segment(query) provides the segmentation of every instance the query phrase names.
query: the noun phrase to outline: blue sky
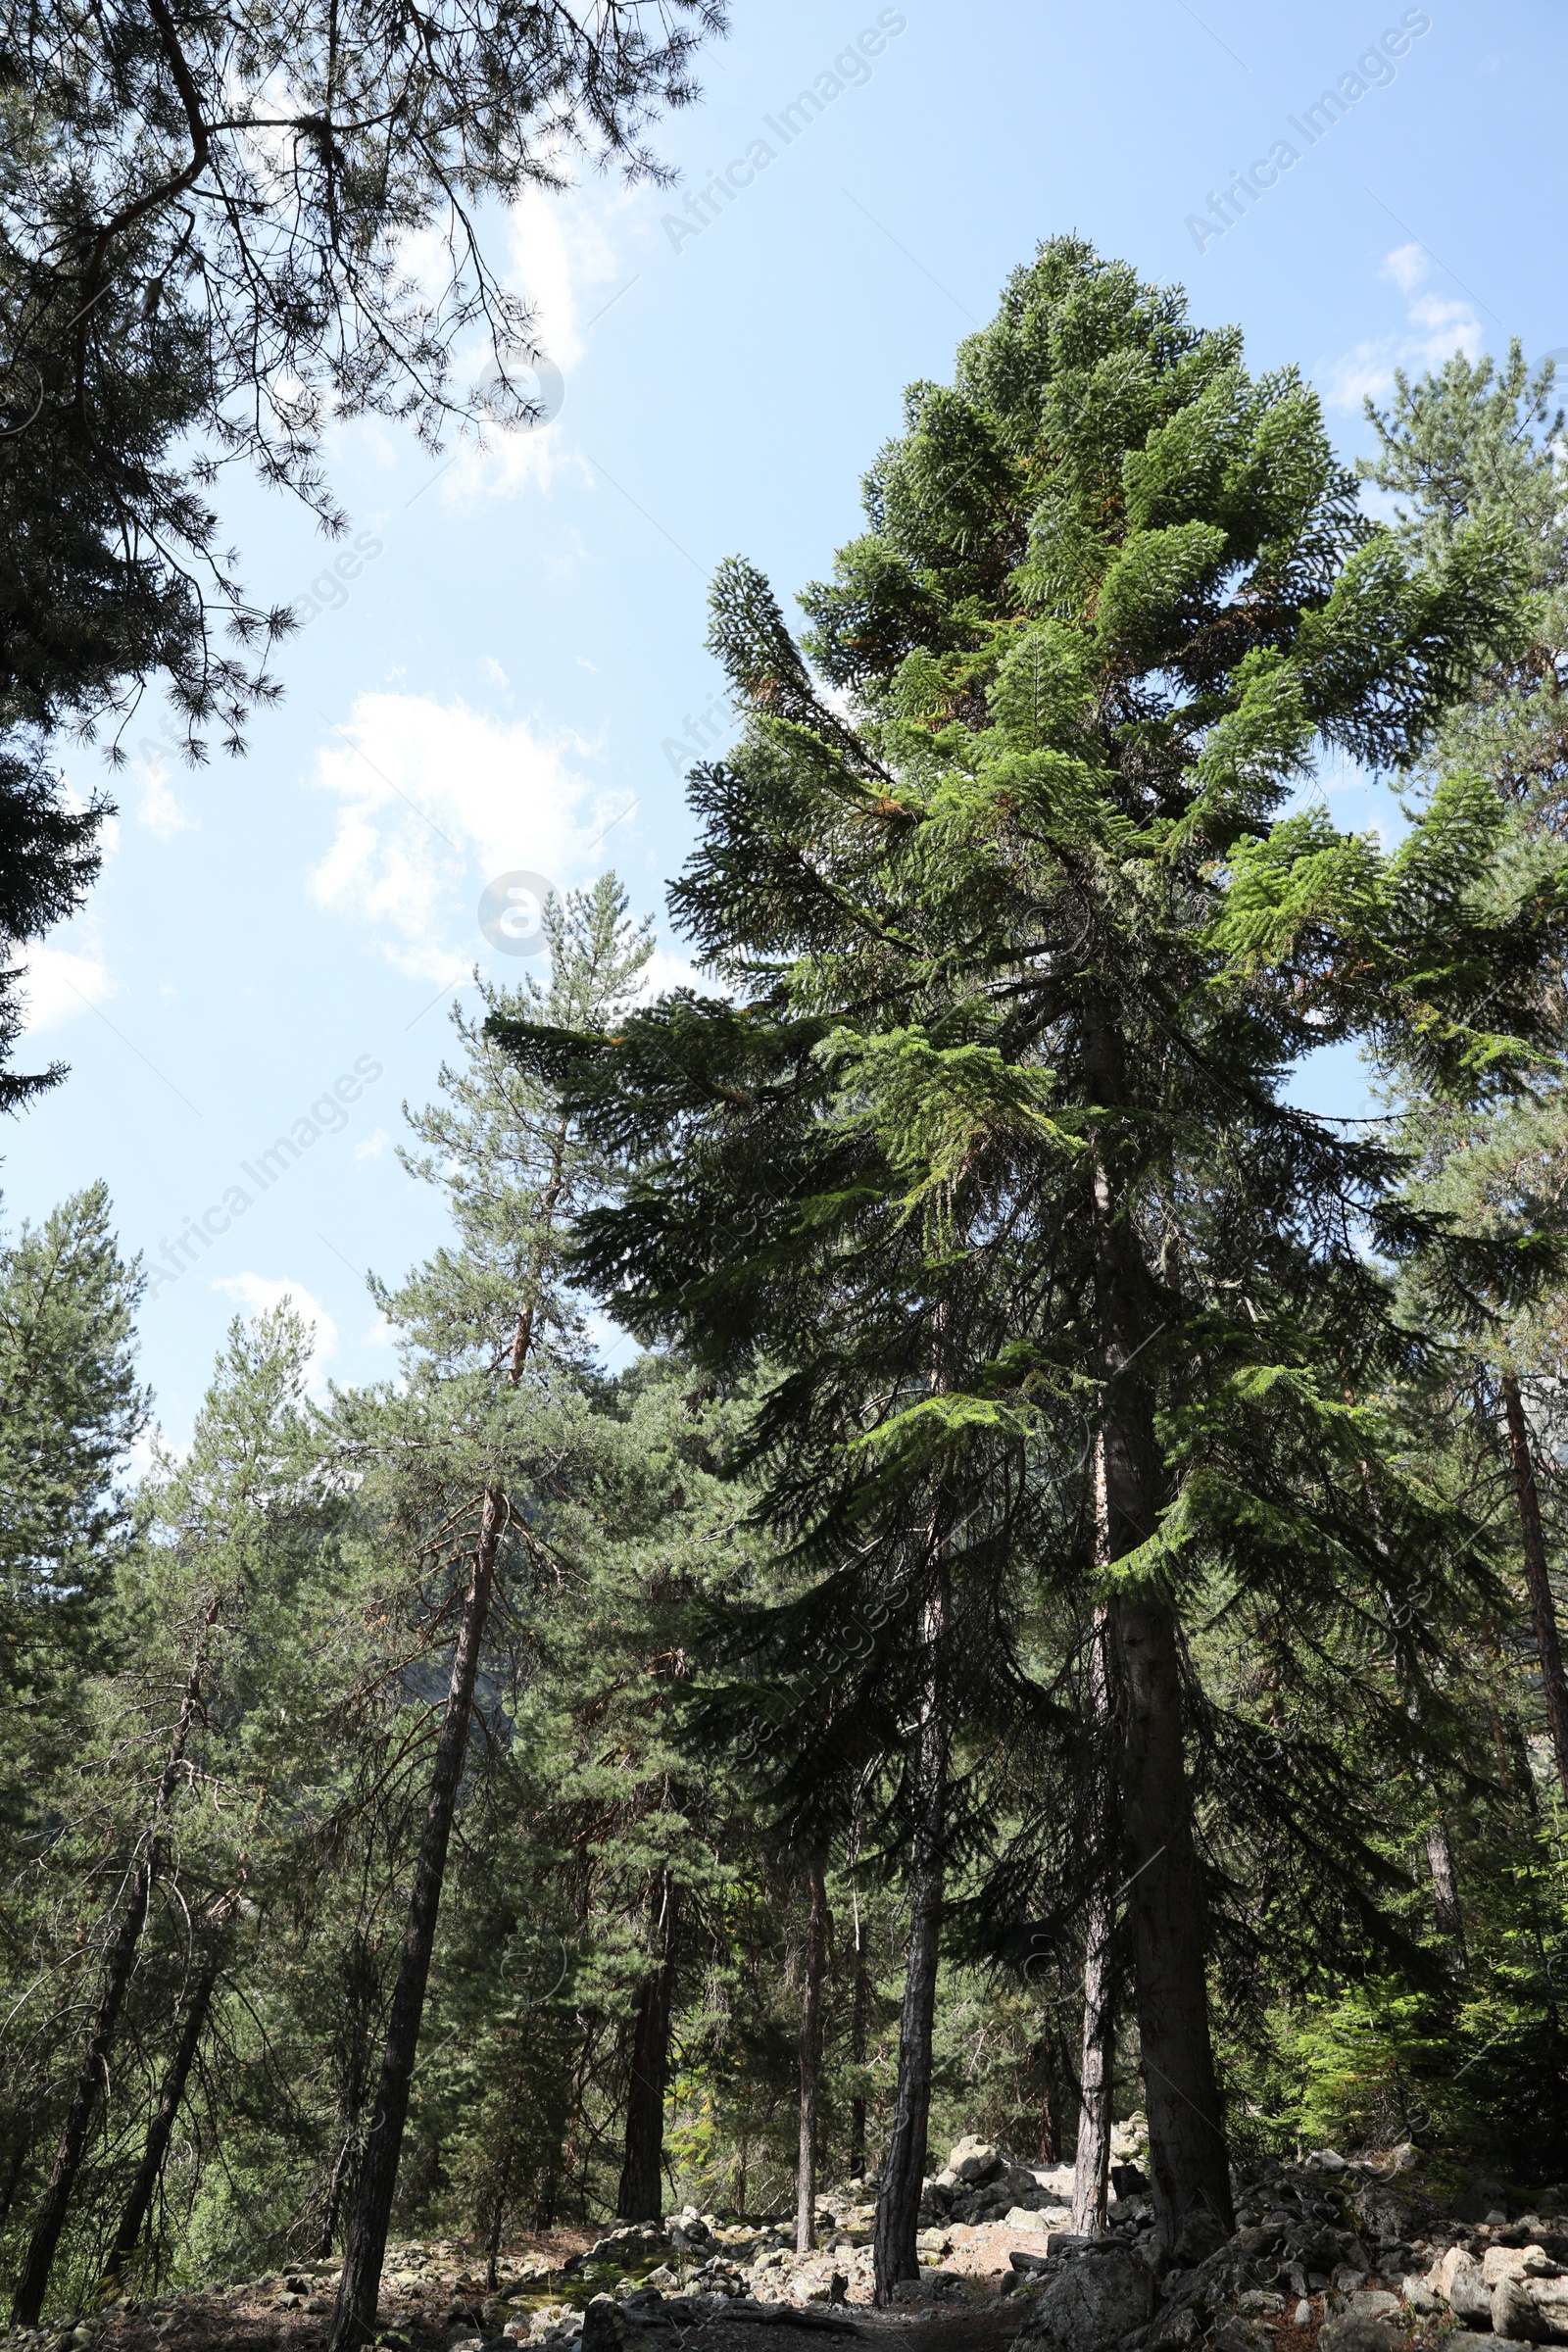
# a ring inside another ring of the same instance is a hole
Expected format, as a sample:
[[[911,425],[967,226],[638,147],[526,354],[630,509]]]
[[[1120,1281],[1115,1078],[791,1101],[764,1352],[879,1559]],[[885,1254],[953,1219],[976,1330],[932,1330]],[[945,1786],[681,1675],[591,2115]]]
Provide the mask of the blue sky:
[[[1296,360],[1319,386],[1345,453],[1366,447],[1360,398],[1454,350],[1568,348],[1568,292],[1556,252],[1568,165],[1560,128],[1568,16],[1544,2],[1406,10],[1380,0],[1261,8],[1231,0],[1135,0],[1104,8],[809,0],[785,10],[735,0],[733,34],[704,62],[705,99],[662,128],[676,188],[631,190],[597,176],[491,226],[508,277],[537,300],[549,421],[493,449],[431,459],[399,427],[358,423],[333,436],[330,469],[354,522],[343,564],[288,501],[231,478],[223,513],[252,593],[314,612],[278,658],[286,700],[254,721],[248,758],[192,773],[160,747],[159,709],[145,708],[92,902],[31,957],[32,1057],[69,1060],[67,1083],[11,1125],[1,1180],[11,1223],[103,1175],[125,1246],[150,1259],[237,1186],[252,1201],[142,1312],[143,1360],[168,1436],[183,1439],[228,1318],[290,1290],[318,1320],[319,1376],[369,1379],[394,1367],[363,1273],[395,1278],[438,1238],[443,1209],[397,1165],[402,1102],[424,1102],[451,1039],[446,1010],[475,962],[509,980],[537,965],[492,947],[478,915],[487,884],[522,872],[567,888],[613,860],[639,910],[660,913],[662,977],[685,971],[662,900],[690,841],[677,744],[723,728],[719,672],[704,649],[708,575],[736,551],[762,564],[787,602],[858,526],[859,475],[898,420],[906,381],[949,376],[956,341],[988,318],[1004,276],[1045,235],[1075,228],[1152,278],[1183,280],[1198,320],[1242,323],[1254,369]],[[1323,779],[1344,822],[1393,815],[1356,775]],[[1342,1062],[1307,1090],[1322,1107],[1358,1108],[1359,1078]],[[696,229],[686,201],[735,163],[729,203]],[[1256,163],[1253,199],[1221,227],[1210,201]],[[262,1189],[260,1153],[299,1131],[299,1155]],[[785,110],[824,75],[841,85],[813,121]],[[68,773],[83,792],[103,779],[93,753],[74,752]],[[1347,92],[1342,120],[1306,112],[1333,87]]]

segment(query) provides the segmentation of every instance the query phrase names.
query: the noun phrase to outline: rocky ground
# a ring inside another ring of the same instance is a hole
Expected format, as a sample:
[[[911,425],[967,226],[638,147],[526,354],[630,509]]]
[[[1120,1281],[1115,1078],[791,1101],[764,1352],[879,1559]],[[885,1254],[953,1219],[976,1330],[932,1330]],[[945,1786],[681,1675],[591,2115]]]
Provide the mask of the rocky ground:
[[[1450,2208],[1422,2187],[1411,2150],[1373,2164],[1322,2151],[1298,2167],[1270,2162],[1238,2169],[1236,2234],[1190,2230],[1172,2257],[1158,2248],[1132,2134],[1119,2143],[1108,2233],[1087,2241],[1069,2229],[1070,2172],[1024,2166],[978,2139],[964,2139],[924,2188],[920,2278],[903,2284],[893,2312],[871,2310],[872,2188],[857,2180],[819,2199],[816,2252],[796,2257],[793,2221],[680,2212],[661,2224],[532,2238],[503,2255],[493,2290],[471,2249],[443,2239],[404,2242],[389,2249],[378,2323],[387,2352],[853,2352],[854,2343],[892,2334],[906,2352],[1483,2352],[1512,2344],[1568,2343],[1568,2199],[1544,2190],[1526,2203],[1482,2180]],[[337,2281],[336,2266],[323,2262],[226,2287],[118,2301],[99,2312],[3,2338],[10,2352],[321,2352]]]

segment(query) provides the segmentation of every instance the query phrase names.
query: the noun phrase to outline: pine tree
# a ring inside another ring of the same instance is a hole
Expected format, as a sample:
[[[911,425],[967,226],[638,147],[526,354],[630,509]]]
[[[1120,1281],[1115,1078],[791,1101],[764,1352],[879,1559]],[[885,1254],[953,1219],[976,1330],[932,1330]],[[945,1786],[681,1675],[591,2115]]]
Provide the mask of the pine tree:
[[[623,1155],[628,1197],[587,1217],[578,1263],[614,1314],[724,1370],[775,1365],[755,1443],[773,1517],[809,1535],[825,1606],[841,1606],[871,1546],[906,1603],[951,1583],[968,1640],[1063,1406],[1090,1420],[1106,1539],[1065,1565],[1107,1602],[1121,1717],[1118,1815],[1157,2213],[1166,2243],[1196,2253],[1231,2219],[1224,2126],[1208,2023],[1206,1873],[1193,1815],[1195,1694],[1184,1687],[1184,1620],[1216,1577],[1297,1607],[1301,1591],[1378,1590],[1391,1572],[1364,1521],[1353,1404],[1412,1357],[1386,1277],[1361,1243],[1397,1255],[1434,1231],[1396,1198],[1398,1155],[1290,1105],[1283,1081],[1301,1053],[1355,1036],[1480,1095],[1519,1086],[1547,1036],[1539,990],[1562,930],[1563,870],[1474,776],[1444,779],[1394,853],[1286,805],[1323,743],[1386,769],[1408,765],[1475,674],[1518,640],[1519,571],[1503,532],[1476,523],[1424,562],[1364,517],[1296,371],[1248,376],[1238,334],[1190,325],[1181,298],[1063,238],[1009,282],[998,319],[961,348],[954,386],[919,385],[866,483],[869,529],[807,598],[810,658],[853,714],[829,707],[760,577],[735,562],[715,581],[713,640],[748,721],[743,746],[691,780],[702,838],[672,904],[732,1000],[678,995],[629,1018],[612,1042],[494,1025],[533,1066],[561,1073],[588,1133]],[[1333,1503],[1301,1486],[1307,1457]],[[813,1759],[833,1776],[826,1725]]]

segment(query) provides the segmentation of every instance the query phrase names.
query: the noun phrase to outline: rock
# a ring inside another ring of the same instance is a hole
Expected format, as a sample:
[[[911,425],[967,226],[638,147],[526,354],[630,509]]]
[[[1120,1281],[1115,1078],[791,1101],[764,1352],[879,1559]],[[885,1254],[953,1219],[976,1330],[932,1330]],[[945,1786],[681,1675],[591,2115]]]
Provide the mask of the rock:
[[[1352,2206],[1357,2222],[1381,2243],[1396,2243],[1406,2236],[1412,2225],[1411,2210],[1407,2202],[1382,2182],[1365,2182],[1355,2191]]]
[[[1042,2290],[1017,2339],[1020,2346],[1046,2346],[1053,2352],[1096,2352],[1097,2347],[1119,2343],[1123,2337],[1148,2324],[1152,2312],[1154,2287],[1151,2273],[1124,2248],[1102,2243],[1067,2264]]]
[[[933,2288],[929,2278],[898,2280],[894,2285],[893,2298],[895,2306],[902,2307],[923,2304],[933,2300]]]
[[[1285,2297],[1276,2291],[1265,2289],[1248,2289],[1238,2297],[1238,2306],[1244,2313],[1256,2318],[1282,2317],[1285,2310]]]
[[[1451,2271],[1446,2296],[1450,2309],[1457,2319],[1473,2325],[1491,2325],[1492,2290],[1486,2283],[1480,2265],[1467,2255]]]
[[[1047,2229],[1053,2221],[1060,2221],[1063,2217],[1056,2211],[1014,2205],[1003,2218],[1007,2228],[1011,2230]]]
[[[1395,2320],[1401,2311],[1400,2298],[1394,2292],[1381,2289],[1365,2289],[1351,2293],[1349,2300],[1350,2315],[1361,2318]]]
[[[1172,2250],[1174,2262],[1184,2266],[1200,2264],[1227,2243],[1226,2232],[1217,2219],[1209,2213],[1195,2210],[1187,2216]]]
[[[1112,2165],[1110,2169],[1110,2180],[1113,2192],[1118,2199],[1129,2197],[1148,2195],[1150,2187],[1149,2180],[1134,2163]]]
[[[1182,2352],[1197,2344],[1202,2332],[1202,2322],[1198,2311],[1192,2305],[1181,2305],[1172,2309],[1164,2316],[1151,2339],[1151,2352]]]
[[[977,2184],[988,2180],[1003,2168],[1004,2161],[1002,2151],[992,2143],[984,2141],[973,2135],[964,2135],[951,2151],[947,2169],[956,2180],[968,2184]]]
[[[1418,2316],[1431,2316],[1441,2309],[1438,2297],[1422,2278],[1414,2274],[1405,2276],[1402,2281],[1403,2300],[1410,2311]]]
[[[1008,2252],[1008,2261],[1014,2276],[1046,2275],[1051,2266],[1049,2257],[1035,2251],[1015,2249]]]
[[[1394,2352],[1395,2332],[1386,2320],[1350,2312],[1325,2323],[1318,2335],[1318,2352]]]
[[[1454,2216],[1462,2222],[1486,2222],[1496,2212],[1506,2222],[1506,2194],[1500,2183],[1484,2177],[1476,2180],[1452,2208]]]
[[[1294,2315],[1294,2325],[1298,2328],[1310,2327],[1312,2316],[1311,2304],[1304,2297],[1298,2301]]]
[[[1211,2352],[1271,2352],[1271,2338],[1259,2328],[1237,2316],[1226,2316],[1216,2322],[1205,2340]]]
[[[1493,2332],[1496,2337],[1538,2343],[1552,2340],[1553,2331],[1545,2315],[1518,2279],[1504,2277],[1492,2288],[1491,2311]]]
[[[1348,2169],[1347,2160],[1330,2147],[1309,2154],[1304,2161],[1304,2169],[1331,2175],[1343,2174]]]

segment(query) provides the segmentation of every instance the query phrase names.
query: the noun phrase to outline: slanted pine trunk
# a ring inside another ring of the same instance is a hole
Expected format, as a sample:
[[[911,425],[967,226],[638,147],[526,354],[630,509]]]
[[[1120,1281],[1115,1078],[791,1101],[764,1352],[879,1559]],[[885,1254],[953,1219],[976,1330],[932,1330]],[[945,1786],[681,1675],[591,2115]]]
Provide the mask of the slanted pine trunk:
[[[1178,1631],[1175,1611],[1152,1577],[1119,1591],[1111,1609],[1114,1675],[1122,1716],[1121,1821],[1156,2226],[1163,2245],[1174,2250],[1187,2224],[1206,2217],[1229,2233],[1234,2226],[1228,2158],[1207,2010],[1205,1905],[1195,1844],[1185,1756]],[[1163,1476],[1143,1351],[1157,1330],[1127,1186],[1112,1153],[1102,1151],[1094,1171],[1095,1287],[1099,1338],[1106,1547],[1112,1564],[1138,1548],[1156,1529]],[[1093,1006],[1085,1045],[1098,1102],[1111,1107],[1127,1101],[1120,1036],[1102,1006]]]
[[[868,1928],[857,1911],[854,1939],[855,1974],[852,2006],[850,2050],[852,2065],[861,2069],[866,2061],[870,1996],[870,1980],[867,1966],[868,1948]],[[859,2077],[850,2104],[849,2178],[858,2180],[864,2175],[865,2160],[866,2104]]]
[[[929,1659],[921,1720],[916,1737],[916,1815],[909,1873],[910,1926],[900,2034],[897,2092],[891,2133],[878,2195],[874,2234],[874,2296],[878,2306],[890,2305],[897,2282],[919,2276],[917,2241],[931,2091],[932,2042],[941,1913],[945,1888],[944,1857],[948,1753],[947,1724],[940,1681],[939,1646],[946,1621],[946,1592],[940,1590],[926,1606],[923,1633]]]
[[[107,2278],[117,2280],[134,2254],[153,2202],[179,2109],[206,2024],[222,1964],[222,1947],[215,1947],[208,1955],[192,1988],[176,2049],[164,2080],[158,2104],[148,2130],[142,2160],[123,2206],[106,2267]]]
[[[1526,1576],[1541,1668],[1547,1722],[1563,1794],[1568,1797],[1568,1686],[1565,1681],[1554,1600],[1550,1585],[1530,1434],[1518,1381],[1512,1373],[1504,1373],[1501,1381],[1513,1477],[1521,1516]]]
[[[827,1910],[824,1873],[818,1865],[809,1872],[809,1905],[803,1980],[799,2043],[799,2124],[796,2225],[797,2254],[813,2251],[821,2029],[821,1995],[826,1935]]]
[[[1089,1696],[1095,1753],[1091,1834],[1097,1859],[1086,1923],[1080,2104],[1071,2226],[1076,2234],[1093,2235],[1106,2230],[1113,2101],[1116,1984],[1114,1955],[1115,1928],[1115,1714],[1108,1607],[1097,1606],[1091,1638]],[[1109,1561],[1102,1440],[1096,1447],[1097,1557]]]
[[[644,1978],[637,1995],[622,2164],[615,2213],[621,2221],[658,2221],[663,2213],[662,2130],[667,2077],[678,1892],[662,1864],[655,1873],[651,1901],[653,1938],[661,1957]]]
[[[77,2070],[70,2106],[14,2295],[12,2319],[14,2327],[37,2327],[50,2274],[91,2127],[155,1883],[163,1862],[163,1826],[199,1703],[209,1639],[223,1597],[215,1593],[203,1617],[184,1687],[179,1714],[143,1834],[122,1918],[106,1965],[100,1996]]]
[[[507,1517],[507,1500],[498,1482],[488,1484],[456,1648],[381,2065],[370,2123],[357,2180],[331,2337],[331,2352],[356,2352],[373,2336],[386,2240],[424,2002],[451,1830],[468,1742],[476,1673],[493,1587],[496,1553]]]

